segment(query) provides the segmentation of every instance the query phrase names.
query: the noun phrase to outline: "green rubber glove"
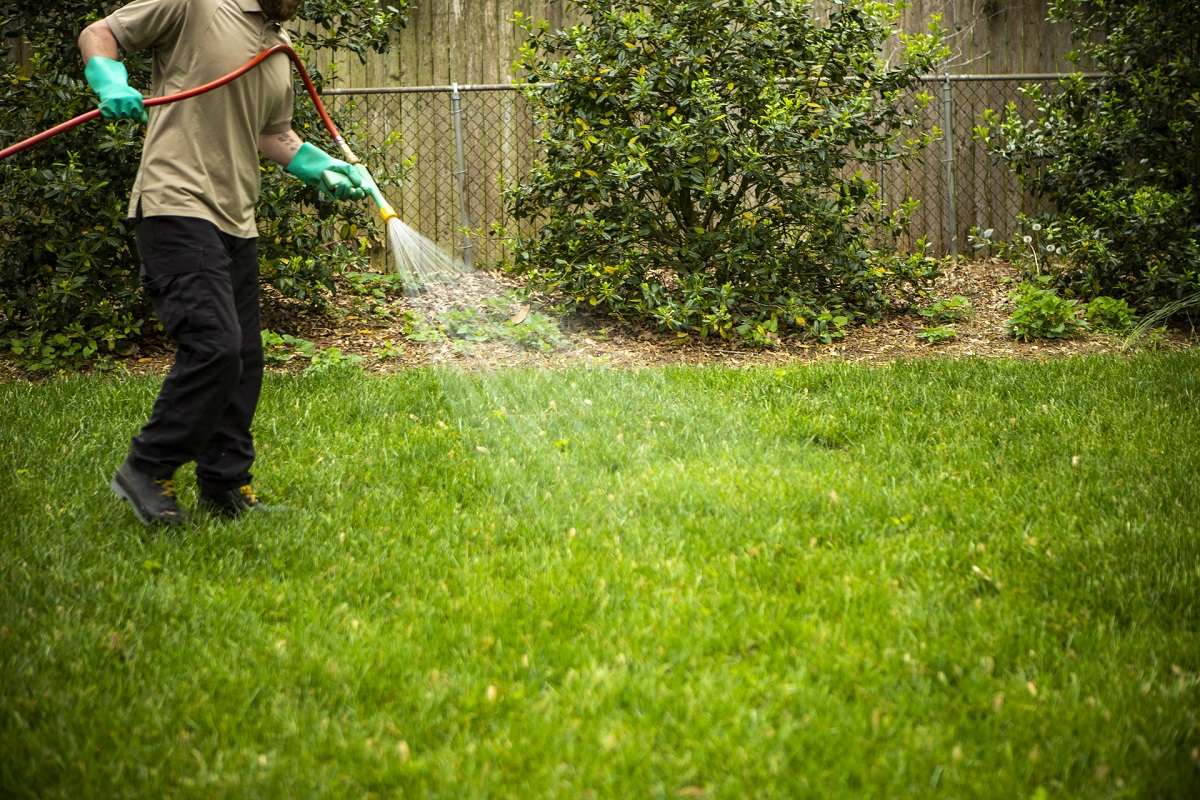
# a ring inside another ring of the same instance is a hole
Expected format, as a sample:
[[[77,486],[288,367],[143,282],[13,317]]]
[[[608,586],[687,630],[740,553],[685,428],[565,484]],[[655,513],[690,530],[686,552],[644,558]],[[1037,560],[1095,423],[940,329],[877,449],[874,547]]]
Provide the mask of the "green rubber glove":
[[[360,177],[360,183],[365,193],[371,196],[379,207],[382,208],[389,205],[369,172],[362,163],[354,165]]]
[[[87,82],[99,98],[99,108],[103,117],[110,119],[129,119],[146,123],[148,119],[141,94],[128,85],[128,77],[126,67],[122,62],[102,56],[92,56],[88,61],[84,71]]]
[[[330,156],[320,149],[306,142],[300,148],[286,167],[286,171],[302,180],[306,184],[341,200],[362,198],[366,193],[362,187],[361,175],[353,165]]]

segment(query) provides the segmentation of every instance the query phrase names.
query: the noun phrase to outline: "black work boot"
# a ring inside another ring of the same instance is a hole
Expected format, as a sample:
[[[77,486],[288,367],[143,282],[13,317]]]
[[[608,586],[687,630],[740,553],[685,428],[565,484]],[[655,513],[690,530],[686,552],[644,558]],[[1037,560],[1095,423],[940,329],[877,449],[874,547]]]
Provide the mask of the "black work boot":
[[[177,526],[187,522],[187,517],[178,507],[175,497],[175,487],[173,479],[156,479],[135,469],[126,461],[119,468],[110,483],[110,487],[117,497],[128,502],[139,521],[148,526],[153,525]]]
[[[213,494],[202,492],[199,499],[198,506],[211,514],[229,518],[236,518],[248,513],[265,513],[282,511],[286,510],[283,506],[269,505],[260,501],[255,494],[251,486],[247,485]]]

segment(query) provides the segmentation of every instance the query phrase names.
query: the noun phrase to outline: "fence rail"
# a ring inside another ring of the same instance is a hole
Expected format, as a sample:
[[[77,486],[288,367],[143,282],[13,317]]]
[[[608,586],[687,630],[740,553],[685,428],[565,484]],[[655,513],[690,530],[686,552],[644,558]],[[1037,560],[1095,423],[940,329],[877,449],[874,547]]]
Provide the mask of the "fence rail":
[[[335,115],[355,137],[386,148],[390,159],[414,161],[407,182],[389,197],[402,217],[417,229],[462,258],[485,266],[503,258],[503,243],[489,232],[494,224],[513,225],[504,205],[502,185],[520,179],[539,155],[533,114],[519,87],[507,84],[457,85],[329,89],[323,93]],[[910,197],[918,201],[907,244],[923,237],[937,254],[954,254],[964,249],[971,228],[993,228],[999,238],[1011,234],[1017,214],[1041,211],[1042,205],[1022,189],[1010,171],[974,139],[973,132],[985,108],[999,109],[1014,101],[1022,115],[1033,111],[1019,87],[1032,82],[1051,89],[1065,74],[1033,73],[997,75],[934,75],[921,77],[922,88],[934,98],[918,117],[922,131],[940,131],[937,142],[910,161],[873,165],[885,202],[894,207]]]

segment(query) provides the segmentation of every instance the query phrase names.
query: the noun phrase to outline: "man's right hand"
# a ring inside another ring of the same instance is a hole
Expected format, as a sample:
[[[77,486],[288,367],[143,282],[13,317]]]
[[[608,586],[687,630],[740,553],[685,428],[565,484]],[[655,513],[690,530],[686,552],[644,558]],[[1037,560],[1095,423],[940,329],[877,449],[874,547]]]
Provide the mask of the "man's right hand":
[[[148,119],[142,96],[138,91],[129,86],[126,68],[122,62],[102,56],[94,55],[89,59],[85,68],[85,76],[89,85],[100,99],[99,107],[102,116],[108,119],[128,119],[146,123]]]

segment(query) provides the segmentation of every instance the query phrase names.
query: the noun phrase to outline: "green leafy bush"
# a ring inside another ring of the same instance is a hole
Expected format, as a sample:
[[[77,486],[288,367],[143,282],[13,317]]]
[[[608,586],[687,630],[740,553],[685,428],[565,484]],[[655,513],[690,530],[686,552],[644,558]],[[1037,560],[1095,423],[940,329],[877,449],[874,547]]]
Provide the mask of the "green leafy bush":
[[[1051,19],[1072,25],[1078,48],[1073,57],[1106,74],[1100,81],[1074,76],[1049,93],[1034,85],[1023,90],[1036,107],[1032,118],[1022,119],[1013,103],[1002,113],[987,112],[976,134],[1010,165],[1025,186],[1054,204],[1054,213],[1027,221],[1009,253],[1032,273],[1050,274],[1065,293],[1084,298],[1106,295],[1124,298],[1138,308],[1152,308],[1188,295],[1200,288],[1200,205],[1196,177],[1200,172],[1200,69],[1196,48],[1200,6],[1192,0],[1130,0],[1105,4],[1080,0],[1054,0],[1050,6]]]
[[[817,22],[809,3],[798,0],[579,0],[590,21],[557,33],[525,22],[531,36],[518,61],[531,81],[554,84],[528,90],[546,156],[508,196],[515,219],[538,223],[536,234],[516,237],[513,269],[580,304],[649,319],[664,328],[771,344],[790,332],[831,340],[849,320],[875,317],[896,296],[931,278],[937,265],[922,252],[900,258],[892,247],[914,205],[890,213],[881,208],[877,185],[856,167],[907,157],[929,140],[916,132],[901,100],[944,51],[935,26],[928,35],[901,36],[903,54],[893,65],[882,57],[880,47],[894,29],[896,9],[885,3],[848,0],[835,6],[827,22]]]
[[[404,295],[406,284],[406,277],[399,273],[357,272],[344,275],[346,283],[353,294],[362,297],[383,302],[391,300]]]
[[[1060,297],[1052,288],[1023,283],[1013,295],[1015,307],[1008,324],[1009,333],[1015,338],[1023,341],[1070,338],[1085,330],[1088,324],[1080,317],[1079,301]]]
[[[141,291],[135,247],[123,221],[140,154],[142,128],[129,123],[94,122],[0,162],[0,342],[0,346],[16,354],[30,368],[53,368],[130,352],[141,337],[157,328]],[[0,143],[9,144],[95,107],[95,101],[83,78],[76,40],[81,29],[102,15],[101,6],[82,0],[62,0],[47,14],[45,2],[10,0],[0,11],[0,32],[7,42],[22,34],[31,40],[27,61],[0,60]],[[286,296],[319,305],[332,271],[362,265],[374,231],[369,207],[358,204],[334,204],[319,200],[304,186],[272,166],[264,168],[260,247],[263,281],[277,287]],[[327,27],[293,35],[302,54],[320,46],[362,51],[387,47],[386,32],[404,23],[407,3],[393,2],[394,10],[382,10],[371,0],[306,0],[301,14]],[[298,87],[295,125],[300,135],[328,148],[307,95]],[[148,57],[141,53],[127,59],[132,86],[149,86]]]
[[[403,344],[396,342],[386,342],[375,350],[373,354],[377,361],[383,363],[398,360],[404,357],[407,351]]]
[[[1085,308],[1085,317],[1092,328],[1113,333],[1126,333],[1133,329],[1135,322],[1135,316],[1133,310],[1125,300],[1100,295],[1089,302]]]

